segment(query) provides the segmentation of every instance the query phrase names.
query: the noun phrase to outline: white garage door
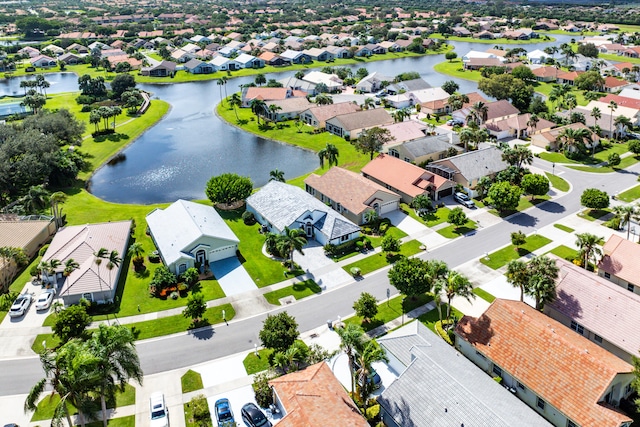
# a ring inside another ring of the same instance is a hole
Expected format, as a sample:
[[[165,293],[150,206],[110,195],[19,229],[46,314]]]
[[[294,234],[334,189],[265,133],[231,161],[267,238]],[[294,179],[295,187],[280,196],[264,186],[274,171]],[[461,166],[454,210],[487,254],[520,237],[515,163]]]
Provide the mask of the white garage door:
[[[381,215],[390,212],[394,211],[398,209],[398,203],[399,202],[395,201],[382,205],[380,208],[380,213]]]
[[[209,252],[208,257],[209,262],[213,262],[231,257],[236,255],[237,246],[235,245],[225,247],[216,249]]]

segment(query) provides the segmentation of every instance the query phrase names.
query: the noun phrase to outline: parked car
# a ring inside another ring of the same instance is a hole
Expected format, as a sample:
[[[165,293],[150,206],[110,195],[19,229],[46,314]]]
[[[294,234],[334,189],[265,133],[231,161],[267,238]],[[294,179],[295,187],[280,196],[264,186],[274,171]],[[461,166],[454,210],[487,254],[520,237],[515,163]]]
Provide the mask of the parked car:
[[[215,401],[215,413],[217,422],[219,427],[227,427],[236,426],[233,413],[228,399],[224,398]]]
[[[373,95],[377,98],[382,98],[386,96],[387,94],[388,93],[384,90],[378,92]]]
[[[150,427],[169,427],[169,414],[168,410],[166,406],[165,399],[163,393],[159,392],[156,392],[151,395],[150,400]]]
[[[33,302],[33,298],[30,294],[26,293],[19,296],[13,303],[11,307],[9,312],[9,316],[13,318],[20,317],[24,315],[32,303]]]
[[[53,299],[55,295],[55,289],[46,289],[41,293],[36,301],[35,307],[38,311],[47,309],[51,306]]]
[[[464,206],[468,208],[475,208],[475,204],[469,197],[469,196],[464,193],[459,192],[455,192],[457,193],[454,193],[454,199],[458,202]]]
[[[463,122],[461,120],[457,119],[451,119],[447,121],[446,124],[450,126],[462,126],[463,124]]]
[[[368,383],[373,385],[373,389],[378,389],[382,385],[382,381],[380,376],[375,370],[373,367],[371,367],[367,380]],[[354,372],[357,372],[361,367],[357,360],[358,359],[354,360]]]
[[[242,407],[241,411],[241,415],[244,422],[250,427],[272,427],[271,423],[266,417],[262,411],[253,403],[247,403]]]

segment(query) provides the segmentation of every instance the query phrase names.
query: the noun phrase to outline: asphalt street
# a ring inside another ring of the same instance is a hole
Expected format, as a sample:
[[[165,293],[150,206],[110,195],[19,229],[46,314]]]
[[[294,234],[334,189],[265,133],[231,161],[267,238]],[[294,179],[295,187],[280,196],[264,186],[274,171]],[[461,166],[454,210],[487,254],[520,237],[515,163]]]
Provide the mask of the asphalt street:
[[[576,213],[581,209],[580,196],[584,188],[598,188],[614,195],[636,184],[640,165],[636,164],[627,170],[610,174],[582,173],[556,165],[555,171],[572,184],[572,192],[550,202],[546,202],[524,213],[516,214],[489,228],[481,228],[473,234],[455,240],[420,256],[426,259],[440,259],[452,267],[462,264],[510,243],[510,233],[519,229],[528,235],[540,227],[559,221],[562,217]],[[253,349],[255,343],[259,343],[258,334],[267,313],[261,315],[232,322],[227,326],[220,326],[191,334],[181,334],[144,341],[137,344],[143,370],[146,375],[193,365],[232,354]],[[371,293],[380,300],[385,300],[388,287],[396,295],[395,288],[391,287],[387,278],[387,269],[383,269],[357,282],[317,296],[307,298],[286,308],[287,312],[296,318],[301,332],[320,327],[328,320],[335,320],[340,316],[346,316],[353,312],[352,305],[363,290]],[[43,375],[38,357],[0,361],[0,395],[10,395],[26,393]],[[534,165],[540,169],[552,172],[552,164],[536,159]],[[286,309],[282,308],[270,312],[276,313]]]

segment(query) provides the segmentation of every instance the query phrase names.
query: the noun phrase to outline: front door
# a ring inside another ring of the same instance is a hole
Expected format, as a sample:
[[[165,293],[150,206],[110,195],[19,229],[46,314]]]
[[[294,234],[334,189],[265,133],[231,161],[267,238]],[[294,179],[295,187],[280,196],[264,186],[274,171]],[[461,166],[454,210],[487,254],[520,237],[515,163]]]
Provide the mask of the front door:
[[[306,235],[308,238],[312,238],[313,236],[313,226],[311,223],[307,223],[305,227]]]
[[[205,251],[201,249],[202,250],[198,250],[196,254],[196,261],[200,263],[203,267],[205,265],[206,259],[206,253]]]

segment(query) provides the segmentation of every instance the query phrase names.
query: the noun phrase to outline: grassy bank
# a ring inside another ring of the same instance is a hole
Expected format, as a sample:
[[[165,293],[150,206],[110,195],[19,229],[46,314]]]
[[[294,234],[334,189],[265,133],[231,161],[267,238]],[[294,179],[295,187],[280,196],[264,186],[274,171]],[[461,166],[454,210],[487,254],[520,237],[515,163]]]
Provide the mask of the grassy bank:
[[[439,33],[429,34],[429,38],[436,39],[443,39],[449,41],[455,41],[473,43],[497,45],[512,45],[525,44],[546,43],[555,41],[555,38],[547,36],[547,38],[535,38],[527,40],[514,40],[505,38],[485,39],[480,39],[472,37],[464,37],[445,35]]]

